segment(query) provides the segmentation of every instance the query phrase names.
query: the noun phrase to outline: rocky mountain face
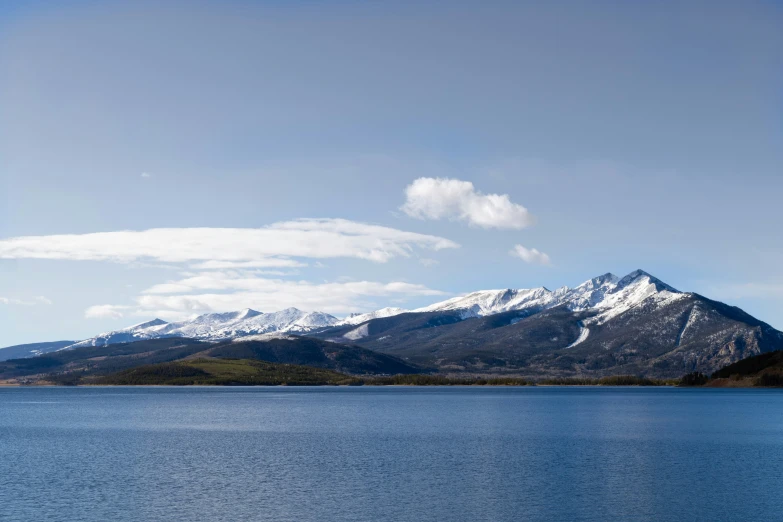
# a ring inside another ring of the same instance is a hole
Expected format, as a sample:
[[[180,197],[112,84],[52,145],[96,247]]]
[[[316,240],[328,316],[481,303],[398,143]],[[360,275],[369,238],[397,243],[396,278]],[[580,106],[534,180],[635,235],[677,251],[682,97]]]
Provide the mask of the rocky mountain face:
[[[357,325],[335,327],[316,334],[325,338],[355,343],[370,349],[399,356],[418,364],[434,366],[445,371],[481,373],[510,373],[527,376],[556,376],[630,374],[667,378],[694,371],[710,373],[748,356],[783,348],[783,334],[739,309],[706,298],[698,294],[681,292],[641,270],[621,278],[608,274],[589,280],[576,288],[484,291],[449,300],[409,313],[373,320]]]

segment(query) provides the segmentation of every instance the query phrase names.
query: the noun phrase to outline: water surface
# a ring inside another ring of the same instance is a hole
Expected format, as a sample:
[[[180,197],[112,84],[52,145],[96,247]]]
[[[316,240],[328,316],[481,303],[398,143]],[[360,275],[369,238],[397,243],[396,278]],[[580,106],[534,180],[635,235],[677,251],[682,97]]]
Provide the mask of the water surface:
[[[776,390],[707,390],[659,388],[434,388],[109,388],[0,388],[0,520],[107,521],[207,520],[212,521],[351,521],[662,520],[780,520],[783,512],[783,392]]]

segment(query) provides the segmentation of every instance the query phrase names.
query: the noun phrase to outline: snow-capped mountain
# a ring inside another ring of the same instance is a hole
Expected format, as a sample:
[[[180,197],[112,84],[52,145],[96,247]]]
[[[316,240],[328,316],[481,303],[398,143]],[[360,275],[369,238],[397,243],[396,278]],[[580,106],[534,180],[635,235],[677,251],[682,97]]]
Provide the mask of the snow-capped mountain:
[[[263,313],[250,309],[235,312],[203,314],[191,320],[171,323],[158,319],[115,331],[100,334],[95,337],[68,346],[62,349],[68,349],[89,346],[96,346],[166,337],[183,337],[207,340],[218,340],[277,332],[302,334],[314,330],[334,325],[339,322],[336,317],[320,312],[304,312],[295,308],[289,308],[281,311],[270,313]]]
[[[683,294],[643,271],[637,270],[621,279],[610,273],[589,280],[573,288],[563,287],[552,291],[547,288],[484,290],[453,298],[411,311],[415,312],[458,312],[461,318],[482,317],[512,311],[526,311],[532,314],[562,305],[573,311],[595,309],[601,313],[584,322],[599,324],[628,310],[648,299],[664,302]],[[157,319],[119,330],[108,332],[63,348],[67,349],[88,346],[97,346],[165,337],[183,337],[207,340],[220,340],[273,333],[303,334],[333,326],[359,325],[377,319],[392,317],[409,311],[401,308],[387,307],[369,313],[353,314],[341,320],[322,312],[306,312],[293,308],[270,313],[263,313],[250,309],[232,312],[203,314],[191,320],[171,323]]]
[[[620,278],[608,273],[574,287],[494,290],[475,292],[428,306],[400,316],[368,320],[362,324],[337,326],[312,334],[318,337],[339,342],[347,342],[447,371],[562,376],[626,374],[674,378],[693,371],[709,373],[748,356],[783,349],[783,333],[738,309],[694,293],[681,292],[640,269]]]
[[[562,305],[573,311],[581,311],[591,309],[602,310],[594,321],[604,321],[628,310],[649,298],[665,301],[683,294],[641,270],[637,270],[621,279],[610,273],[593,278],[573,288],[563,287],[552,291],[544,287],[529,289],[508,289],[480,291],[443,301],[413,311],[423,312],[459,311],[463,318],[480,317],[511,311],[526,311],[536,312]]]

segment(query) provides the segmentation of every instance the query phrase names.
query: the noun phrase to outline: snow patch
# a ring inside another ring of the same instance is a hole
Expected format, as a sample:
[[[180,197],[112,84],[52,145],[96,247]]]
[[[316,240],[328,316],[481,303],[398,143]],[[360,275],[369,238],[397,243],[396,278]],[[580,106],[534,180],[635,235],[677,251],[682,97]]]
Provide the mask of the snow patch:
[[[233,339],[232,342],[237,343],[244,342],[257,341],[261,341],[265,342],[267,341],[280,339],[287,340],[294,340],[298,338],[292,335],[288,335],[283,333],[276,333],[271,333],[254,335],[250,335]]]
[[[357,328],[348,332],[342,336],[349,340],[357,340],[369,336],[369,324],[363,324]]]
[[[581,329],[578,338],[570,345],[565,348],[572,348],[584,342],[588,337],[590,332],[589,328],[583,327],[585,326],[580,326]]]

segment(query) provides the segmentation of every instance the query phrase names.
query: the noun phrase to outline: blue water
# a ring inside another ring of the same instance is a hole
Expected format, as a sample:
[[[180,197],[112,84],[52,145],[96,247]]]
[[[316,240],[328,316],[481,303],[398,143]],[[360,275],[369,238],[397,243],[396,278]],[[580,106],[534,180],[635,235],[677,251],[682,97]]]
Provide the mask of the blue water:
[[[340,521],[683,520],[782,520],[783,510],[783,392],[774,390],[712,390],[629,388],[10,388],[0,389],[0,520],[97,521]]]

